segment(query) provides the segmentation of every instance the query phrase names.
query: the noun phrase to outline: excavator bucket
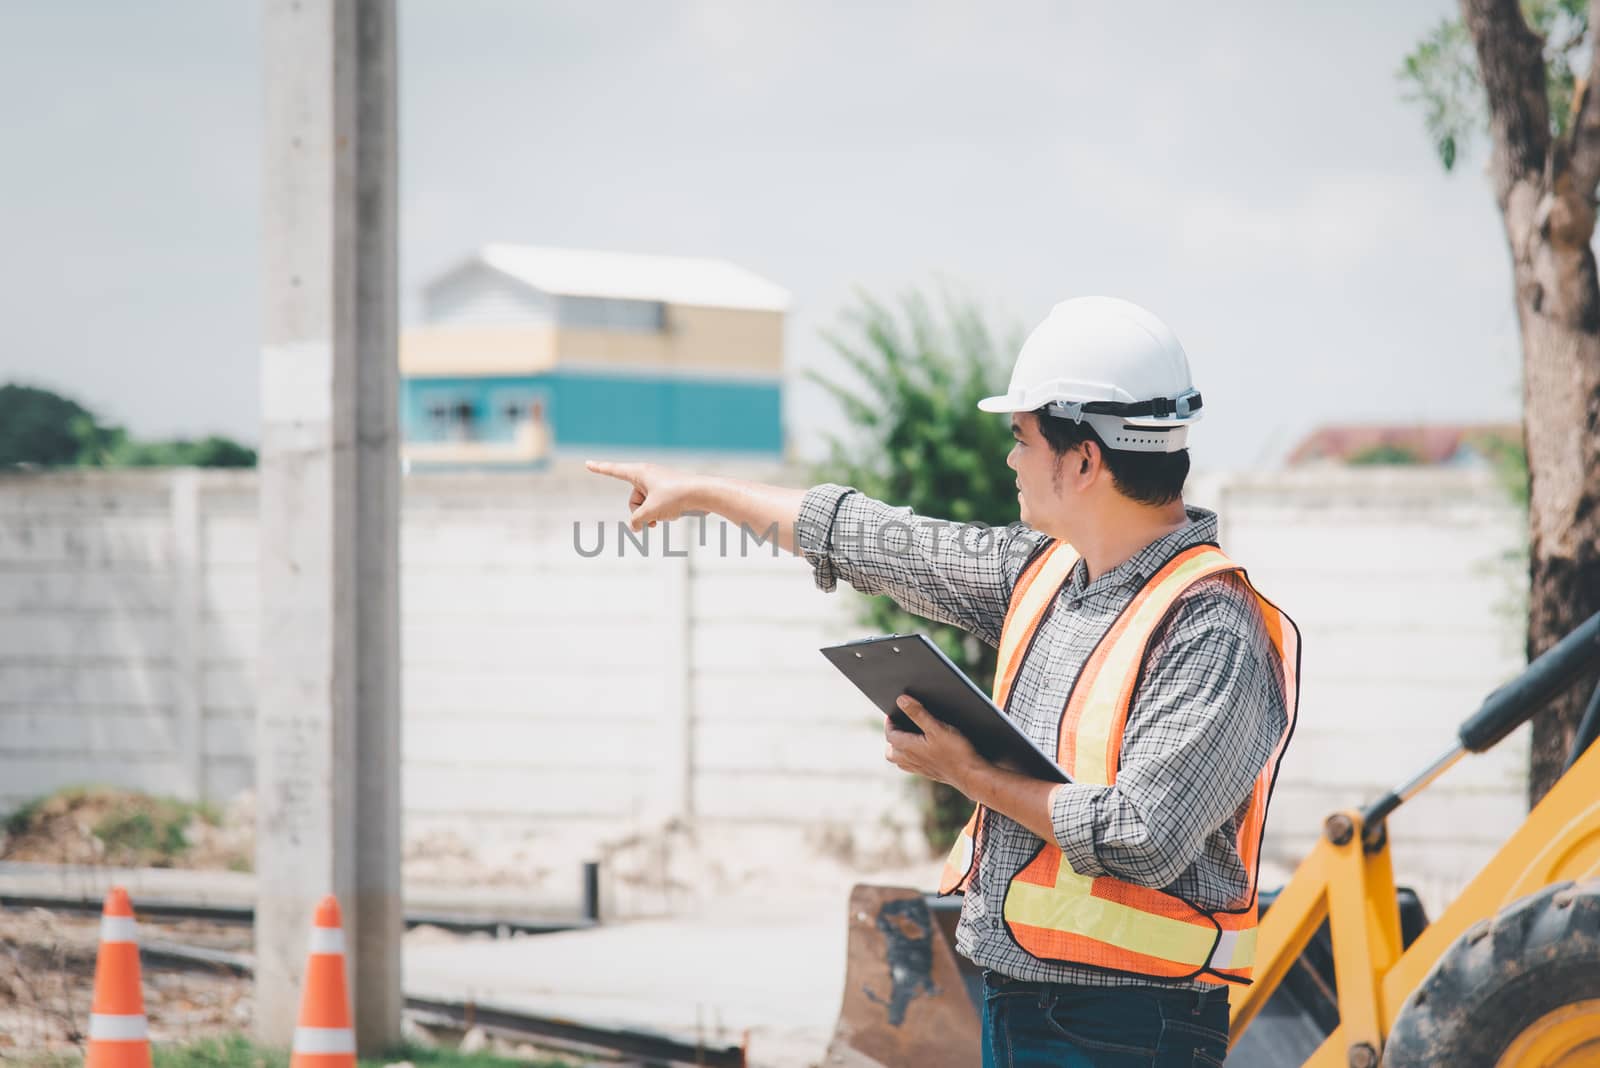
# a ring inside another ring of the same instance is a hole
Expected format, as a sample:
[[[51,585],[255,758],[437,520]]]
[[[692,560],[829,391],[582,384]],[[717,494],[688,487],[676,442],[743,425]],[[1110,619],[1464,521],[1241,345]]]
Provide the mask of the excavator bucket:
[[[856,885],[850,896],[846,981],[840,1014],[824,1065],[829,1068],[969,1068],[980,1061],[979,1022],[952,947],[921,893],[908,888]]]

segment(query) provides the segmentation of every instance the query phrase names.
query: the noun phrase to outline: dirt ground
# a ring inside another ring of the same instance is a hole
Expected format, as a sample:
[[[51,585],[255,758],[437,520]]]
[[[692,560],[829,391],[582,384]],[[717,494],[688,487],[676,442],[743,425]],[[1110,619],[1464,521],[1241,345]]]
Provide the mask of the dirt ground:
[[[659,827],[619,827],[598,844],[591,830],[552,828],[538,833],[415,827],[408,831],[403,861],[407,890],[462,910],[483,909],[511,914],[576,915],[580,894],[579,868],[584,860],[600,861],[602,913],[608,926],[642,918],[757,915],[767,923],[839,913],[855,881],[917,886],[930,879],[938,867],[916,835],[894,826],[815,828],[730,827],[702,830],[669,823]],[[109,791],[77,791],[38,803],[0,842],[0,859],[88,867],[148,866],[240,871],[253,851],[254,810],[247,793],[220,811],[189,813],[183,826],[184,849],[162,855],[126,852],[123,834],[114,849],[99,831],[109,818],[145,830],[132,816],[148,812],[159,846],[173,811],[149,808],[150,799]],[[44,1053],[71,1053],[80,1050],[90,1008],[98,919],[91,915],[0,908],[0,1064]],[[224,973],[184,972],[146,967],[143,988],[154,1042],[187,1041],[249,1031],[253,1011],[250,982]],[[183,924],[140,923],[142,938],[248,953],[249,928],[188,922]],[[437,951],[440,942],[465,943],[488,936],[460,936],[422,927],[406,934],[407,950]],[[408,1023],[411,1042],[454,1046],[461,1036],[422,1032]],[[490,1048],[513,1057],[528,1054],[490,1040]]]
[[[0,910],[0,1060],[45,1053],[69,1053],[81,1048],[91,1006],[95,955],[98,945],[99,917],[32,909]],[[148,970],[142,977],[152,1040],[160,1042],[216,1037],[249,1028],[252,1009],[249,981],[223,972]],[[145,926],[146,937],[233,951],[249,950],[249,928],[189,922]]]
[[[82,1054],[90,1012],[100,920],[98,916],[31,909],[0,909],[0,1065],[48,1055]],[[140,977],[152,1043],[186,1044],[250,1032],[253,1009],[251,980],[220,969],[181,970],[145,966]],[[585,1062],[471,1030],[466,1034],[423,1028],[408,1018],[403,1023],[403,1038],[413,1048],[441,1047],[551,1065]],[[164,942],[250,955],[252,935],[249,927],[196,921],[140,922],[141,943]],[[458,936],[436,928],[420,927],[407,933],[406,944],[449,944],[488,939],[485,935]]]

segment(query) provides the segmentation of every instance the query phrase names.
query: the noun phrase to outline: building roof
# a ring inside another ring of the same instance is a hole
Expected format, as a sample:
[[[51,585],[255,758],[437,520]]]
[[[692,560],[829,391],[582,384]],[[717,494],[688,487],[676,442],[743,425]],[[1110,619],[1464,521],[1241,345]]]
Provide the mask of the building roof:
[[[790,292],[754,273],[725,260],[500,244],[489,244],[478,250],[465,267],[479,262],[527,285],[550,294],[648,301],[711,307],[783,311],[790,305]]]
[[[1413,424],[1409,425],[1327,425],[1312,431],[1291,450],[1286,462],[1291,466],[1320,462],[1347,463],[1382,450],[1411,455],[1418,464],[1439,464],[1451,462],[1466,447],[1471,447],[1486,438],[1505,444],[1521,444],[1521,427],[1505,424]]]

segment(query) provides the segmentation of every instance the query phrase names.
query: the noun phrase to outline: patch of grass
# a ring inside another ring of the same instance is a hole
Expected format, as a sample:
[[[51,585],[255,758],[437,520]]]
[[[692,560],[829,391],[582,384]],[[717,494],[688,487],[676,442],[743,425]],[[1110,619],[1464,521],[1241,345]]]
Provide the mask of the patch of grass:
[[[107,854],[170,860],[181,856],[191,847],[185,830],[196,818],[215,827],[220,818],[215,806],[165,797],[138,798],[135,803],[109,811],[95,823],[92,833],[106,845]]]
[[[36,815],[44,804],[45,798],[41,797],[26,801],[10,813],[7,817],[5,825],[5,832],[9,835],[18,835],[26,832],[31,826]]]
[[[58,807],[71,805],[81,801],[88,796],[89,788],[82,786],[73,786],[60,789],[52,794],[42,795],[22,803],[7,816],[5,830],[10,835],[23,835],[32,829],[36,821],[46,814],[47,807],[54,803]]]
[[[361,1060],[362,1068],[380,1068],[384,1065],[398,1061],[408,1061],[420,1068],[566,1068],[573,1062],[557,1060],[531,1061],[485,1053],[467,1054],[448,1048],[407,1046],[385,1059]]]
[[[232,1035],[225,1038],[201,1041],[177,1046],[155,1045],[153,1052],[153,1068],[287,1068],[290,1059],[287,1052],[259,1046],[242,1035]],[[569,1061],[528,1061],[485,1053],[465,1054],[452,1049],[420,1047],[408,1045],[386,1056],[359,1060],[360,1068],[380,1068],[396,1062],[409,1061],[418,1068],[567,1068]],[[76,1062],[76,1058],[56,1058],[22,1062],[29,1068],[61,1068]]]
[[[178,1046],[157,1045],[153,1047],[153,1068],[287,1068],[290,1059],[286,1052],[257,1046],[242,1035],[232,1035],[225,1038],[202,1041]]]
[[[94,825],[93,832],[107,847],[108,853],[129,852],[140,854],[152,853],[167,857],[179,856],[188,849],[189,843],[184,832],[185,822],[165,818],[165,814],[135,810],[109,813]]]

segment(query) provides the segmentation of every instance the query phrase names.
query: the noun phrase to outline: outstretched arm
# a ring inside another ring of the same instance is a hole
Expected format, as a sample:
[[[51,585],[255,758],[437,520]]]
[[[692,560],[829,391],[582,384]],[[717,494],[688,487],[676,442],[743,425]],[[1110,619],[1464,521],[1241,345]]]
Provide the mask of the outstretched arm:
[[[817,586],[829,592],[841,578],[862,594],[887,594],[908,612],[965,629],[993,647],[998,645],[1012,589],[1029,557],[1049,539],[1019,522],[1001,528],[919,516],[907,507],[894,507],[846,486],[823,484],[808,490],[802,502],[799,523],[804,554],[813,567]]]
[[[998,528],[916,516],[909,508],[895,508],[848,487],[824,484],[805,491],[730,478],[692,474],[649,463],[590,463],[589,470],[631,483],[630,526],[636,531],[646,525],[692,513],[715,513],[750,530],[763,541],[774,537],[785,551],[803,554],[814,568],[818,587],[831,592],[841,577],[861,593],[890,595],[909,612],[962,628],[992,645],[997,645],[1011,590],[1029,555],[1048,539],[1020,522]]]
[[[740,479],[683,472],[654,463],[620,463],[589,461],[586,465],[590,471],[629,482],[633,488],[628,504],[630,528],[635,531],[691,513],[717,514],[762,536],[775,530],[779,544],[786,552],[801,552],[796,536],[797,517],[806,491]]]

